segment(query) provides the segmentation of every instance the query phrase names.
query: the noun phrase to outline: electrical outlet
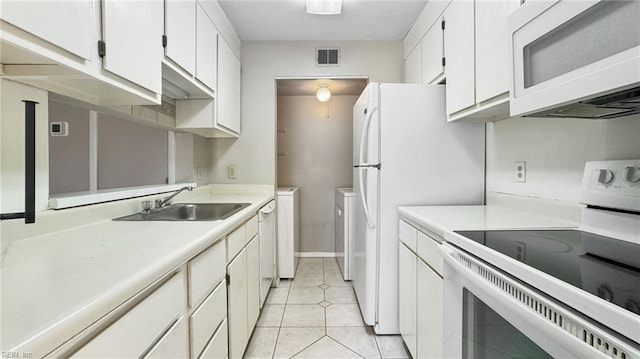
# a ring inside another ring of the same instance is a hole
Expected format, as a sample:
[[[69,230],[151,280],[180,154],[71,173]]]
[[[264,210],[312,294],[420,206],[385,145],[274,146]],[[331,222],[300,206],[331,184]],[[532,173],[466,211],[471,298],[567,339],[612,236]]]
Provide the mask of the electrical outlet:
[[[526,182],[526,162],[524,161],[517,161],[516,164],[516,182],[518,182],[522,183]]]
[[[198,167],[197,170],[197,180],[202,180],[203,178],[203,169],[200,167]]]
[[[228,165],[227,168],[228,179],[236,179],[236,165],[232,164],[230,165]]]

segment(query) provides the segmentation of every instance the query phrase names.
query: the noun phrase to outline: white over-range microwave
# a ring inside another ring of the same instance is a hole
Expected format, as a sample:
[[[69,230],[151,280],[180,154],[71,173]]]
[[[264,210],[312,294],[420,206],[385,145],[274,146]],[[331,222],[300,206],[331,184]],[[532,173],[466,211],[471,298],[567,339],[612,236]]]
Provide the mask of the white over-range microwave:
[[[512,83],[510,95],[510,110],[512,116],[606,119],[627,116],[640,113],[640,0],[529,0],[510,16]]]

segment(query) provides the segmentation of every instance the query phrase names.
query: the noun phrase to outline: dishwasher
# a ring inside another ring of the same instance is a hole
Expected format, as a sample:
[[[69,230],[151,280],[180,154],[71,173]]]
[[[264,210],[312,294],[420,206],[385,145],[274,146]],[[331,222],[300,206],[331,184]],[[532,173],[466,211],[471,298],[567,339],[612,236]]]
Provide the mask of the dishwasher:
[[[276,266],[275,235],[275,218],[276,212],[274,211],[276,206],[274,199],[260,209],[258,214],[260,251],[260,308],[262,308],[267,295],[275,277]]]

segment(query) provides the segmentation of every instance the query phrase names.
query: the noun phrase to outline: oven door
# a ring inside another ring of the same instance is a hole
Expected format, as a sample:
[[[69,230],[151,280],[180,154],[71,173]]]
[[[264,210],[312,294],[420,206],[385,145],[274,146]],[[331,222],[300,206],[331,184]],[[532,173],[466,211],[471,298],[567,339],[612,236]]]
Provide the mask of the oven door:
[[[439,249],[444,259],[444,300],[443,349],[445,358],[571,358],[634,358],[640,355],[637,345],[616,336],[559,303],[507,276],[500,271],[445,242]]]

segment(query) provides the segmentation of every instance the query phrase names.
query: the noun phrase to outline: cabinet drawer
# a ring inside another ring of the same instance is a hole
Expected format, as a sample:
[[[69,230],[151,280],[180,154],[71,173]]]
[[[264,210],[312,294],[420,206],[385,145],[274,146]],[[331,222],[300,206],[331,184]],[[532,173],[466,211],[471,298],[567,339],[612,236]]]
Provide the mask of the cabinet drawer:
[[[188,324],[187,326],[188,321],[186,317],[182,317],[173,325],[154,347],[145,358],[185,358],[189,356]]]
[[[191,351],[194,357],[200,354],[218,326],[225,318],[227,310],[226,282],[223,282],[217,287],[194,313],[190,316],[191,340]]]
[[[407,223],[400,219],[399,224],[399,239],[410,249],[416,253],[416,245],[417,229],[416,229]]]
[[[245,226],[246,228],[245,243],[249,243],[258,232],[258,220],[257,216],[254,216],[246,222]]]
[[[200,302],[209,291],[224,279],[226,274],[225,245],[225,241],[221,240],[200,254],[188,263],[189,283],[189,303],[190,307],[194,307]]]
[[[441,276],[443,276],[443,260],[436,247],[440,244],[436,240],[421,232],[418,232],[417,237],[417,252],[418,256],[430,266]]]
[[[180,272],[174,276],[160,287],[94,338],[87,344],[71,356],[80,358],[93,357],[110,357],[114,358],[139,357],[159,339],[182,313],[186,305],[185,295],[186,291],[184,272]]]
[[[226,359],[228,350],[227,339],[228,332],[226,319],[220,326],[216,332],[213,337],[207,345],[199,359]]]
[[[227,246],[227,262],[229,262],[243,249],[247,242],[246,239],[246,227],[244,224],[233,232],[227,236],[226,242]]]

